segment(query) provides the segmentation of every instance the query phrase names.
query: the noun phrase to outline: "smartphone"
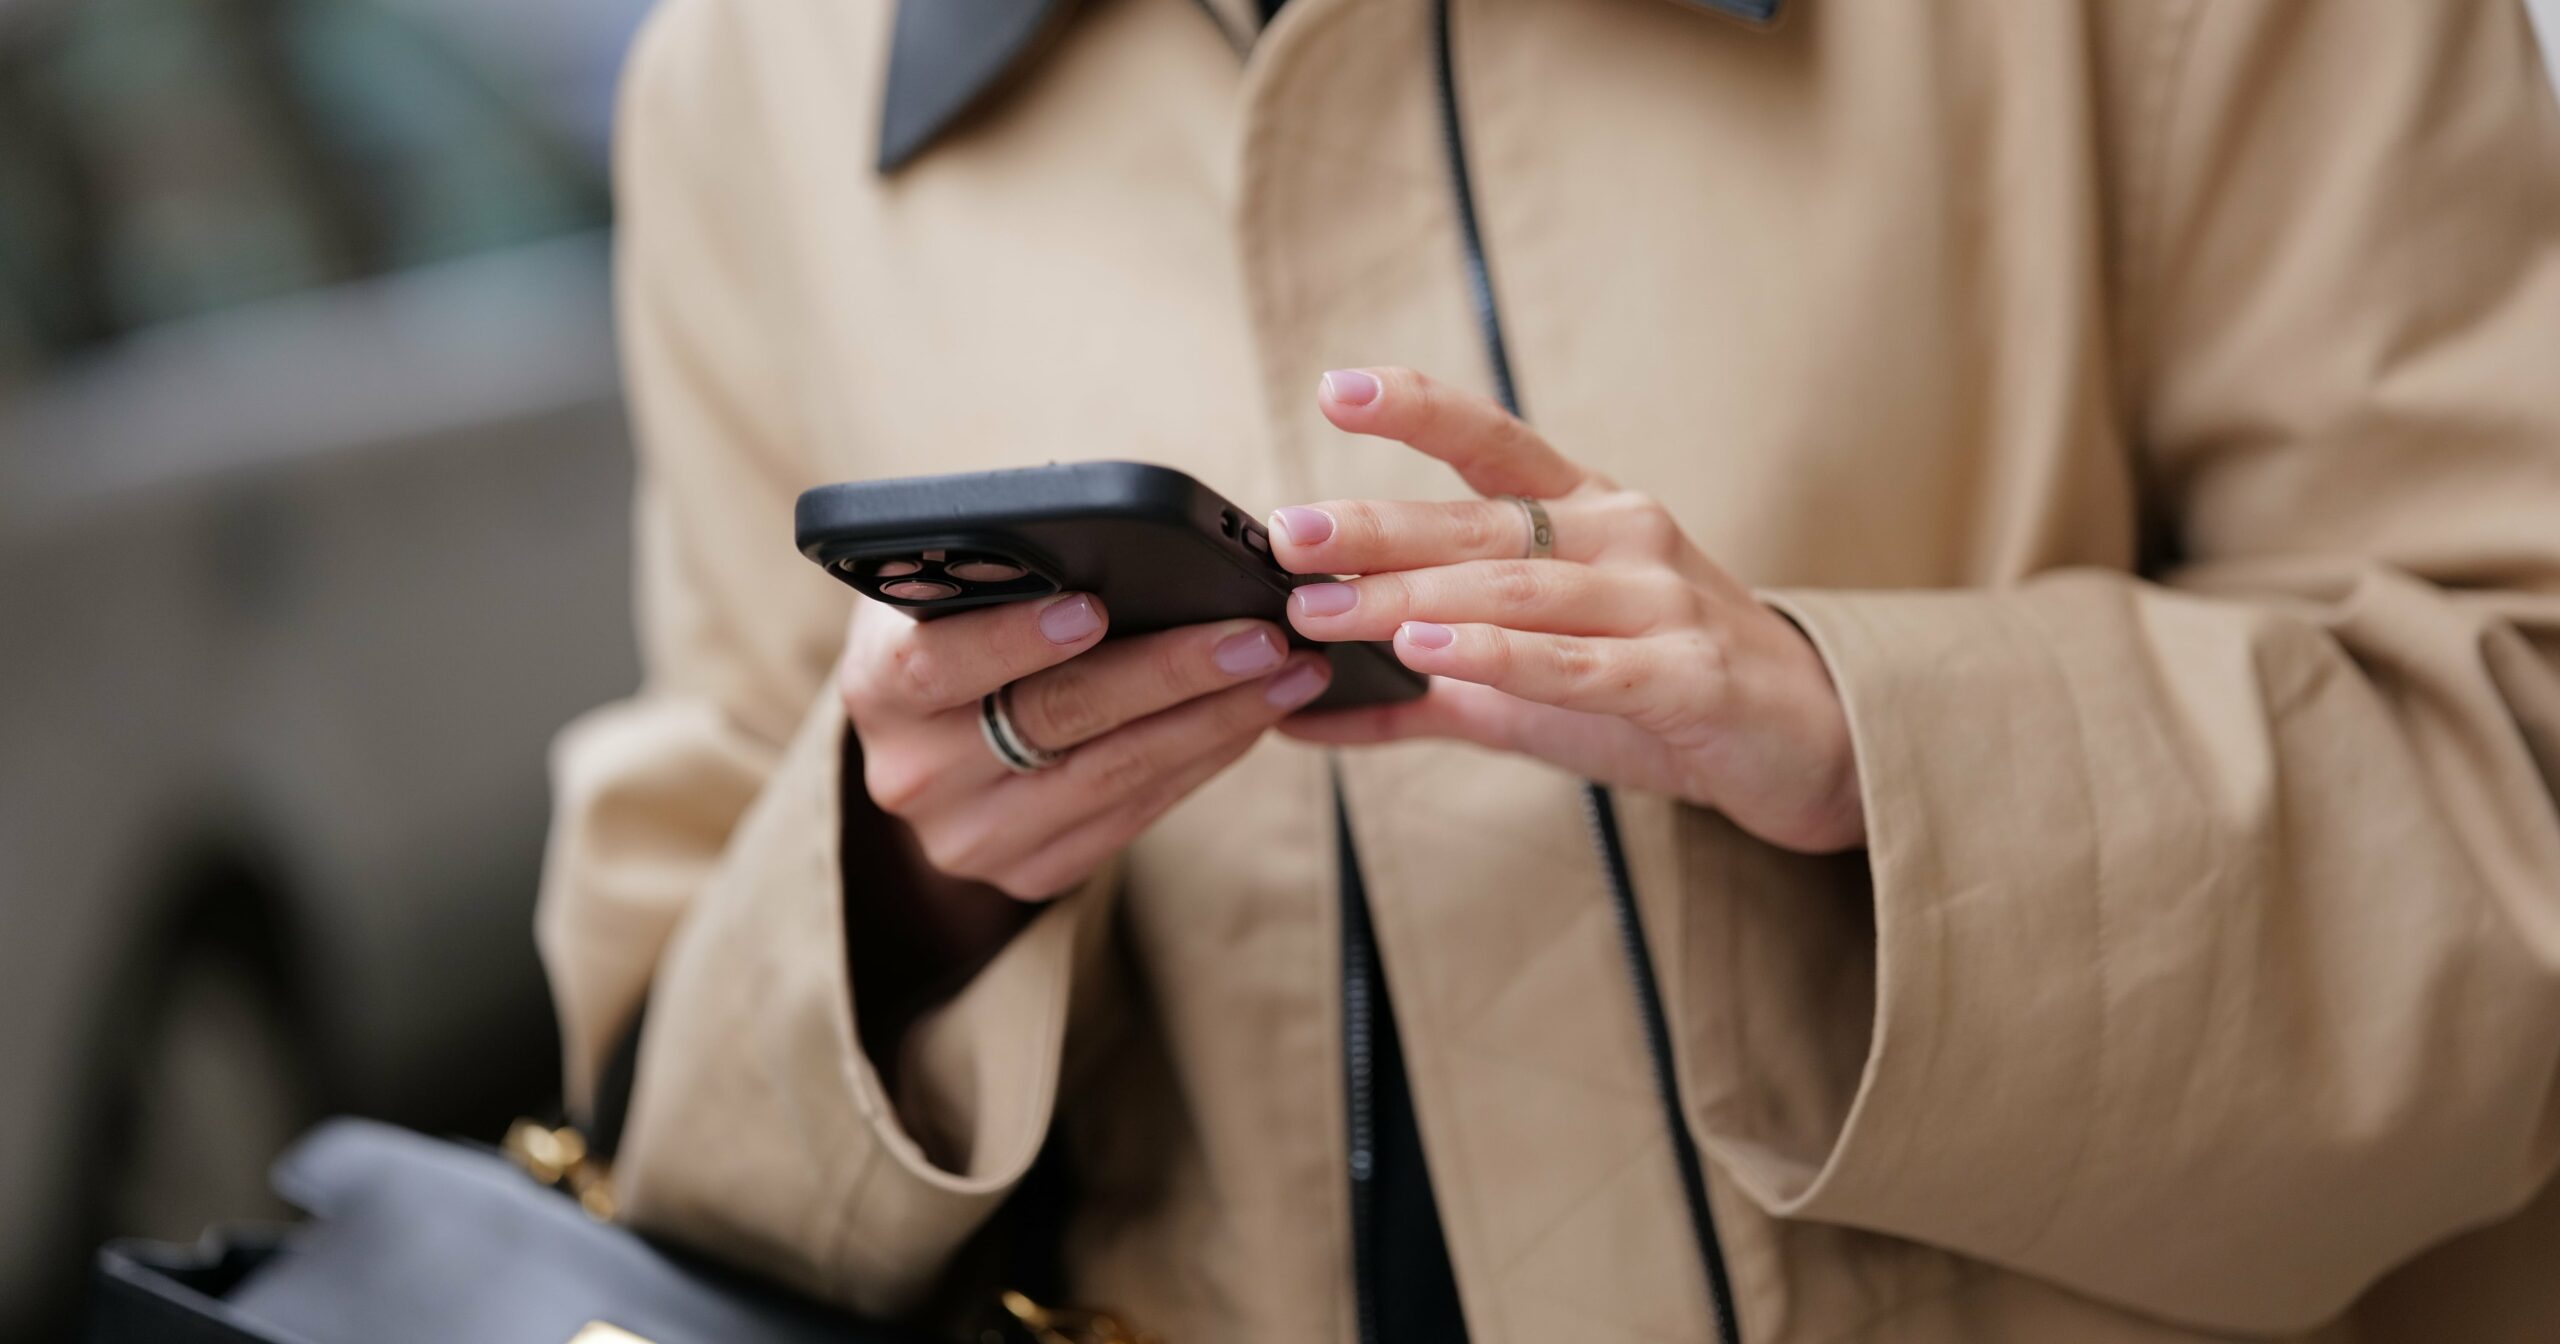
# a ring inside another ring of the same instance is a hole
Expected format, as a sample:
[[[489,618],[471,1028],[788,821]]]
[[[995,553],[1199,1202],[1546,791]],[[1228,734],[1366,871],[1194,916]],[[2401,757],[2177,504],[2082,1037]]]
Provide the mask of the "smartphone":
[[[1327,576],[1289,574],[1273,557],[1267,531],[1242,510],[1179,470],[1147,463],[1107,461],[839,484],[809,489],[796,501],[796,540],[801,553],[856,590],[925,619],[975,607],[1029,600],[1064,590],[1099,594],[1116,637],[1242,616],[1276,622],[1294,646],[1325,648],[1333,667],[1333,680],[1311,709],[1341,708],[1409,700],[1422,694],[1426,682],[1379,643],[1316,644],[1295,634],[1284,615],[1289,590]]]

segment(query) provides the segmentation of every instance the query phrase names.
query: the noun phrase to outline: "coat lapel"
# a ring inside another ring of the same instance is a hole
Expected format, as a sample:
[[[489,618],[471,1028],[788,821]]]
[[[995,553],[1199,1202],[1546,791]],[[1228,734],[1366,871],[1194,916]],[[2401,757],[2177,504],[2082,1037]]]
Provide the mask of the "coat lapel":
[[[1075,0],[906,0],[898,6],[887,75],[877,158],[878,172],[891,174],[916,158],[1035,57],[1039,48],[1069,19]],[[1261,22],[1257,0],[1198,0],[1203,8],[1240,47],[1249,41]],[[1677,4],[1763,26],[1777,22],[1783,0],[1672,0]]]
[[[1073,0],[908,0],[898,6],[886,79],[877,164],[879,171],[889,174],[912,160],[1022,67],[1074,8]]]

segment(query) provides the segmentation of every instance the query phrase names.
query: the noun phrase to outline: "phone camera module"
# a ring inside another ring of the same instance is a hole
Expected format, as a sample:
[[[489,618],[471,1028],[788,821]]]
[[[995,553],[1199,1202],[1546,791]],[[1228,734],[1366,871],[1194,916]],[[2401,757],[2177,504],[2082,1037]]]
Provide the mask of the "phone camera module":
[[[971,583],[1009,583],[1023,578],[1027,571],[1021,565],[997,559],[976,558],[956,561],[947,565],[945,571],[950,577]]]
[[[885,596],[907,601],[924,602],[943,600],[958,595],[960,588],[954,584],[925,579],[904,578],[883,584],[879,591]]]

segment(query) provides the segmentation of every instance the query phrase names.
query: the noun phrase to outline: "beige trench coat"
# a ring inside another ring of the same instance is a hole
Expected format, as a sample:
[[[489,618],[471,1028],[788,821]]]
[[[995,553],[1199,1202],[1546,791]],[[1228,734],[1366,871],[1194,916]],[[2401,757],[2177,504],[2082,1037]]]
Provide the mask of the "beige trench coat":
[[[1825,860],[1780,853],[1664,798],[1620,800],[1746,1341],[2544,1340],[2560,1332],[2560,920],[2560,119],[2513,0],[1801,0],[1769,31],[1666,0],[1456,0],[1456,69],[1486,238],[1528,413],[1564,451],[1664,501],[1703,549],[1799,620],[1828,660],[1853,721],[1872,847]],[[1311,397],[1325,367],[1394,362],[1484,386],[1436,109],[1427,0],[1295,0],[1243,56],[1193,0],[1091,0],[963,124],[895,175],[873,171],[892,7],[877,0],[666,0],[635,55],[621,142],[623,324],[641,439],[643,689],[566,732],[541,926],[577,1092],[645,994],[651,1013],[621,1177],[634,1221],[867,1311],[911,1310],[1059,1120],[1084,1193],[1066,1248],[1074,1287],[1180,1344],[1347,1339],[1352,1328],[1327,755],[1275,738],[1196,794],[916,1029],[901,1078],[880,1078],[855,1043],[838,870],[845,723],[827,677],[853,599],[792,550],[793,493],[827,481],[1110,456],[1174,464],[1253,509],[1332,496],[1452,497],[1455,478],[1414,452],[1330,430]],[[1711,1322],[1575,781],[1524,758],[1426,742],[1338,756],[1459,1287],[1479,1342],[1707,1340]]]

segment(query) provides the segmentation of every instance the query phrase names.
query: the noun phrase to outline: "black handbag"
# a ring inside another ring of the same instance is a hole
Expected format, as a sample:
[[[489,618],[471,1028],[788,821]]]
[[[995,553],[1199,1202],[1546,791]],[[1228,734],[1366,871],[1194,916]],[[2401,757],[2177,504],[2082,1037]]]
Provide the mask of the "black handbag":
[[[501,1151],[429,1138],[372,1121],[341,1119],[324,1123],[296,1143],[272,1169],[275,1191],[311,1219],[288,1227],[219,1228],[191,1247],[120,1241],[99,1255],[88,1337],[97,1344],[408,1344],[568,1344],[916,1344],[924,1337],[901,1329],[861,1323],[658,1245],[590,1213],[575,1196],[546,1187]],[[563,1132],[520,1127],[558,1142]]]
[[[90,1344],[891,1344],[927,1344],[931,1337],[911,1328],[861,1321],[651,1241],[601,1217],[604,1186],[589,1182],[576,1133],[519,1123],[504,1151],[430,1138],[373,1121],[337,1118],[312,1130],[279,1159],[271,1175],[277,1192],[311,1219],[294,1225],[216,1228],[192,1246],[119,1240],[99,1252],[89,1318]],[[1041,1305],[1010,1291],[969,1338],[1049,1344],[1135,1344],[1139,1340],[1107,1315]]]

